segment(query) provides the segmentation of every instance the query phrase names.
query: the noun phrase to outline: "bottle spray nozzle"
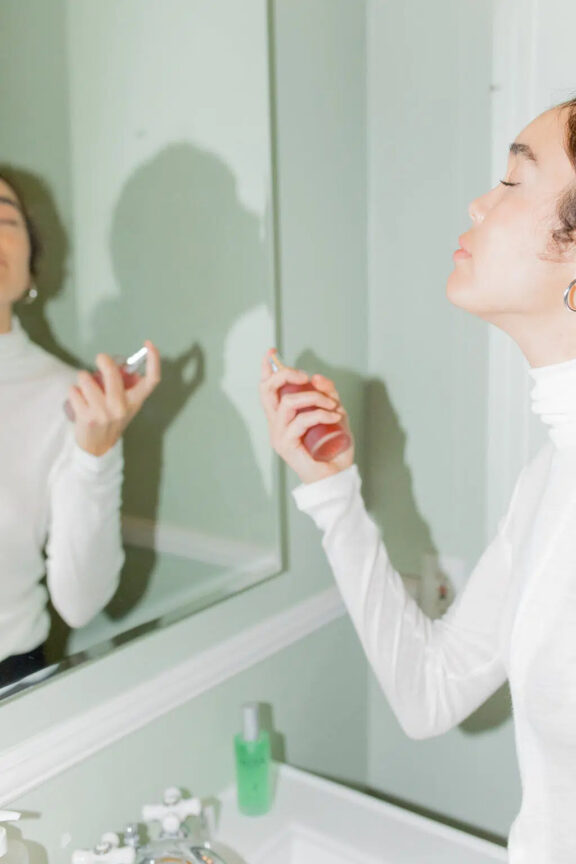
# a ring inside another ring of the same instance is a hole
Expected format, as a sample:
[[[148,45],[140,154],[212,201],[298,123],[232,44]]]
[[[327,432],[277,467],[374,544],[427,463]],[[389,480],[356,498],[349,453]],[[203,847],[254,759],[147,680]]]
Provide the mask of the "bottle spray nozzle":
[[[281,360],[280,360],[276,351],[268,357],[269,363],[271,367],[273,372],[277,372],[284,365]]]

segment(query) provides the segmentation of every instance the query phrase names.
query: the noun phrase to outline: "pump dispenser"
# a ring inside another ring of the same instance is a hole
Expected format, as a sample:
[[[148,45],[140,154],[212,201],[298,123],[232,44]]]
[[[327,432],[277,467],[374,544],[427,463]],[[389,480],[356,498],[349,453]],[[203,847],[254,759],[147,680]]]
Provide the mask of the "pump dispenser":
[[[0,825],[0,858],[1,864],[28,864],[29,858],[27,850],[25,845],[22,841],[9,839],[5,828]],[[12,811],[0,811],[0,822],[10,822],[19,820],[21,816],[20,812]]]
[[[243,724],[242,733],[235,736],[236,771],[237,781],[237,800],[239,809],[243,814],[251,816],[264,815],[270,808],[271,798],[270,751],[269,733],[260,727],[259,703],[253,702],[243,705]]]

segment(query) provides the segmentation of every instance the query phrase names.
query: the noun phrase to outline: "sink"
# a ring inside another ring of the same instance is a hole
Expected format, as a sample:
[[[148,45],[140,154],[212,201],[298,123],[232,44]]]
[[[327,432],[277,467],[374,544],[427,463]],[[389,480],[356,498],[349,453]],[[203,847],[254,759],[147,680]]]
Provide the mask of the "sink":
[[[268,864],[272,862],[276,864],[380,864],[376,859],[359,853],[358,849],[353,849],[336,842],[330,837],[310,830],[301,825],[293,825],[263,848],[253,858],[254,864]]]
[[[491,862],[507,862],[508,858],[505,848],[412,812],[304,771],[285,765],[274,765],[275,794],[273,806],[268,814],[258,817],[245,817],[237,811],[235,785],[230,785],[219,797],[221,808],[215,846],[217,852],[220,845],[223,857],[231,864],[487,864]]]

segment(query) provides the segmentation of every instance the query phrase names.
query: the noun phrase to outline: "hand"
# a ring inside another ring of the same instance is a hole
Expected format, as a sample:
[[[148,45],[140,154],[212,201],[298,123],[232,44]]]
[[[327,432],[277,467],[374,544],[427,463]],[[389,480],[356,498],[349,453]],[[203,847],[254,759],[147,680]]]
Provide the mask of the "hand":
[[[96,365],[102,375],[103,391],[88,371],[78,372],[77,384],[72,386],[69,392],[69,397],[75,416],[75,429],[76,441],[81,448],[95,456],[102,456],[115,445],[130,422],[160,381],[160,356],[154,344],[148,340],[144,343],[148,348],[145,376],[141,376],[135,385],[126,390],[118,366],[108,354],[97,354]]]
[[[271,370],[269,359],[276,349],[269,349],[263,357],[260,386],[260,398],[268,420],[270,439],[273,448],[297,474],[302,482],[309,483],[342,471],[354,463],[354,445],[347,414],[342,405],[332,380],[318,374],[310,377],[304,372],[283,365],[276,373]],[[329,462],[318,462],[311,457],[301,440],[306,431],[319,423],[341,423],[350,435],[353,443],[347,450]],[[286,393],[280,398],[277,391],[286,383],[301,384],[311,383],[317,389],[295,393]],[[312,406],[314,410],[297,413],[299,409]]]

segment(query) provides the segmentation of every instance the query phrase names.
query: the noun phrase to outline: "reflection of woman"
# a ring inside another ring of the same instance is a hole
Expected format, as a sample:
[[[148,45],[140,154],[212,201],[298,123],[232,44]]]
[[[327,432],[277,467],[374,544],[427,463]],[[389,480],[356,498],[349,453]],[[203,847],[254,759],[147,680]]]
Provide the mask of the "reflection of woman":
[[[49,630],[46,590],[41,583],[45,571],[52,604],[70,627],[82,626],[107,603],[116,589],[123,560],[119,519],[123,465],[121,434],[159,381],[160,365],[157,349],[150,343],[146,375],[133,388],[125,392],[120,373],[110,357],[98,354],[97,364],[103,376],[104,392],[87,372],[76,372],[30,341],[12,311],[14,302],[35,295],[34,280],[39,250],[34,228],[14,188],[0,177],[0,685],[4,685],[43,665],[43,645]],[[77,420],[72,424],[66,419],[62,404],[69,398]],[[46,562],[41,554],[47,537]]]
[[[272,374],[264,357],[261,389],[273,446],[304,482],[292,491],[298,508],[310,515],[323,533],[323,545],[368,658],[404,731],[415,739],[437,736],[461,722],[509,678],[512,697],[514,726],[523,787],[522,807],[511,829],[508,846],[511,864],[565,864],[576,861],[576,833],[573,829],[576,778],[576,314],[576,98],[536,117],[511,146],[507,178],[470,205],[473,226],[461,241],[470,254],[458,253],[446,290],[451,302],[503,329],[516,341],[529,363],[532,384],[532,408],[549,428],[549,439],[518,477],[507,512],[465,587],[444,616],[433,620],[422,613],[392,566],[377,529],[365,510],[353,447],[332,464],[315,464],[299,441],[306,427],[331,419],[325,411],[344,411],[332,382],[318,375],[313,381],[322,392],[277,396],[278,388],[287,381],[299,382],[297,371],[288,368]],[[315,410],[295,416],[296,407],[313,406]]]

